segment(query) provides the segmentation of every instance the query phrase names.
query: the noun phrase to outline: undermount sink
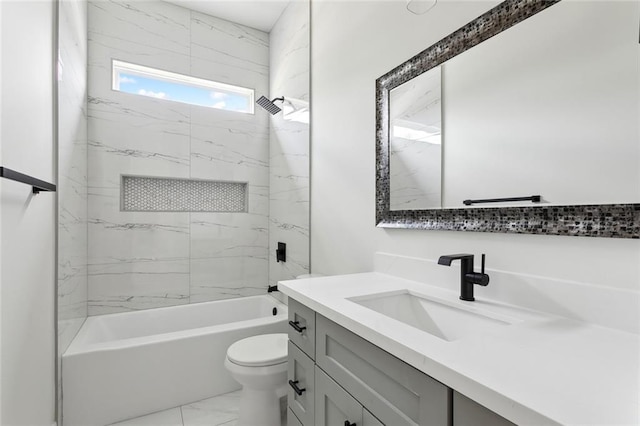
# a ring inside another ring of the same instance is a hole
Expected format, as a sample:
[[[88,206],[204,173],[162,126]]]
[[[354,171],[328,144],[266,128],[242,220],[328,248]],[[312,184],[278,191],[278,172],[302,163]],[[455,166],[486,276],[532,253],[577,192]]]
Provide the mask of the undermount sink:
[[[454,341],[469,335],[476,335],[481,333],[510,325],[522,321],[515,318],[470,306],[465,306],[455,303],[422,295],[406,290],[395,291],[354,297],[346,299],[357,304],[408,325],[419,329],[446,341]]]

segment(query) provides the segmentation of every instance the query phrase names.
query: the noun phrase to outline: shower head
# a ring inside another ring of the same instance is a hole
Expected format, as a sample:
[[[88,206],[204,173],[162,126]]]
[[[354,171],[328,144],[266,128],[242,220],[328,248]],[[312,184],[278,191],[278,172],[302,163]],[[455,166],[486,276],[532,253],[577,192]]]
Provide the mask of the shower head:
[[[279,101],[283,102],[284,101],[284,97],[275,98],[271,101],[262,95],[256,102],[256,104],[257,104],[263,108],[271,114],[274,115],[281,111],[281,108],[280,108],[274,104],[275,101]]]

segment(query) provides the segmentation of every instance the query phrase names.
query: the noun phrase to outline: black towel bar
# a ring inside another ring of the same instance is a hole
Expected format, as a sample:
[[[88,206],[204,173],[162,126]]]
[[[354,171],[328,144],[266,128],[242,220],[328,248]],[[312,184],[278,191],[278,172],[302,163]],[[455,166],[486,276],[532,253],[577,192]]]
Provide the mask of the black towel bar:
[[[56,185],[38,179],[31,176],[26,175],[4,167],[0,167],[0,177],[12,180],[32,186],[32,190],[35,195],[42,191],[51,192],[56,192]]]
[[[532,195],[534,196],[522,197],[501,198],[491,199],[480,199],[472,200],[468,199],[463,201],[463,204],[468,206],[469,205],[481,203],[493,203],[500,202],[523,201],[530,201],[536,203],[541,201],[541,195]]]

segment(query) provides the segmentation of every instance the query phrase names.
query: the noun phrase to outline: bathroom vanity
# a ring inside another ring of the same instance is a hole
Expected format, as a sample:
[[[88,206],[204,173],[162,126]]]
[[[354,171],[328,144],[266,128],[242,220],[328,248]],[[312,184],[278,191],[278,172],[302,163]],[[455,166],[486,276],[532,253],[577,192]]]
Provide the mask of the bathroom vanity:
[[[289,332],[289,371],[288,378],[291,382],[288,394],[289,407],[295,418],[289,414],[289,425],[322,425],[353,424],[366,426],[423,424],[447,426],[451,424],[453,410],[454,425],[472,424],[464,419],[474,419],[474,425],[500,426],[513,424],[369,342],[296,301],[290,298],[290,320],[300,325],[301,331],[291,328]]]
[[[480,426],[572,424],[637,424],[638,366],[638,340],[636,335],[486,300],[462,303],[455,292],[379,273],[366,273],[278,283],[279,287],[289,298],[288,425],[429,425]]]

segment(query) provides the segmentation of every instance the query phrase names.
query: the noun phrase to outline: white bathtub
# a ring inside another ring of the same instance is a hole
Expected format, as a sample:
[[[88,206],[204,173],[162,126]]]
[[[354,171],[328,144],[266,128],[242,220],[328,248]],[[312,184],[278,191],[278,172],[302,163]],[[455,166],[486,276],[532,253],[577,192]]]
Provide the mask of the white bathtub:
[[[286,332],[287,307],[272,297],[264,295],[133,312],[89,317],[62,357],[63,426],[104,425],[237,390],[241,387],[228,373],[223,364],[228,346],[242,338],[263,333]],[[277,308],[277,315],[272,315],[273,308]]]

